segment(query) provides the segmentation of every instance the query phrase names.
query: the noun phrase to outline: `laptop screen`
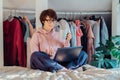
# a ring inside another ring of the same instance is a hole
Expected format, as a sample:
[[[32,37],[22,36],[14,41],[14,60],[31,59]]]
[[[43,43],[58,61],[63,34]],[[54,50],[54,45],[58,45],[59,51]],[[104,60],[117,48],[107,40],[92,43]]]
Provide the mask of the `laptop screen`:
[[[78,46],[80,47],[72,47],[58,48],[58,49],[55,56],[54,60],[58,62],[69,62],[73,60],[78,57],[82,49],[82,46]]]

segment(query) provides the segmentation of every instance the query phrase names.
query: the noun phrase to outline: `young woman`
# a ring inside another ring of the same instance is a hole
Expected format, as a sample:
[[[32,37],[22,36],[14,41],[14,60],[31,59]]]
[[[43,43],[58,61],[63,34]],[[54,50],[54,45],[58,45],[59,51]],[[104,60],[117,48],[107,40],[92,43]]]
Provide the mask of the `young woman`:
[[[51,9],[49,9],[42,11],[42,12],[40,16],[40,20],[42,24],[42,27],[37,30],[37,31],[32,34],[32,39],[31,37],[30,45],[31,53],[32,53],[30,61],[30,65],[32,69],[39,69],[45,71],[49,71],[51,72],[58,71],[62,70],[61,71],[70,69],[72,65],[75,65],[79,67],[85,64],[86,64],[87,60],[87,54],[84,52],[82,50],[79,56],[76,60],[72,61],[68,64],[66,68],[62,65],[60,64],[56,61],[54,61],[54,59],[56,52],[58,48],[67,47],[69,47],[70,44],[69,43],[71,38],[71,34],[69,32],[66,36],[66,40],[61,40],[59,36],[59,33],[54,31],[54,27],[57,19],[57,16],[55,11]]]

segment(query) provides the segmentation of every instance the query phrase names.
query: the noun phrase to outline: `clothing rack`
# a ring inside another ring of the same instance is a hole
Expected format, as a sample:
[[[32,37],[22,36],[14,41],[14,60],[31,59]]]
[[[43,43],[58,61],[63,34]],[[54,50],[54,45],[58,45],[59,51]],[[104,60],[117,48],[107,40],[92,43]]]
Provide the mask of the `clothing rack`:
[[[12,13],[12,12],[17,13],[26,13],[35,14],[35,10],[31,10],[21,9],[15,9],[7,8],[3,8],[3,11],[8,11]]]
[[[82,15],[95,14],[111,14],[113,12],[109,11],[93,11],[95,12],[91,11],[93,12],[89,11],[85,11],[87,12],[57,12],[58,16],[59,14],[63,14],[68,15],[66,14],[70,15],[68,14],[73,15],[71,14],[76,15],[74,14],[78,15]]]

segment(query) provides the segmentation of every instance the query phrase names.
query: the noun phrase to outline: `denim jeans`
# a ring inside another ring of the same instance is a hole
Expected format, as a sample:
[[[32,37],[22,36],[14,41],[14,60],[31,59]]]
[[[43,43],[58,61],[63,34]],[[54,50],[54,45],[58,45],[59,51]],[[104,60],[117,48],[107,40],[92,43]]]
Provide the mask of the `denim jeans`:
[[[46,53],[42,52],[35,52],[33,53],[32,54],[30,60],[30,65],[32,69],[40,69],[40,70],[53,72],[59,70],[63,68],[63,65],[57,62],[52,59],[50,59],[50,58]],[[79,57],[72,61],[67,64],[68,65],[64,67],[71,69],[75,69],[81,66],[86,64],[87,62],[87,58],[88,58],[87,54],[83,51],[81,51]]]

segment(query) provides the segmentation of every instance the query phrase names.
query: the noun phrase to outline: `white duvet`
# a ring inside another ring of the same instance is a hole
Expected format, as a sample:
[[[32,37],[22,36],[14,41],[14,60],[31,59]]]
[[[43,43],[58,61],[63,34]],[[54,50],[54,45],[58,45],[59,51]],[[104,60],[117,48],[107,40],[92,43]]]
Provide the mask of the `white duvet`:
[[[104,69],[96,68],[92,66],[88,65],[86,65],[84,66],[88,69],[85,71],[84,70],[83,72],[82,67],[78,68],[78,69],[71,72],[60,72],[54,73],[41,71],[39,70],[35,70],[27,68],[20,67],[16,66],[9,66],[0,68],[0,80],[120,80],[120,68],[110,69]]]

